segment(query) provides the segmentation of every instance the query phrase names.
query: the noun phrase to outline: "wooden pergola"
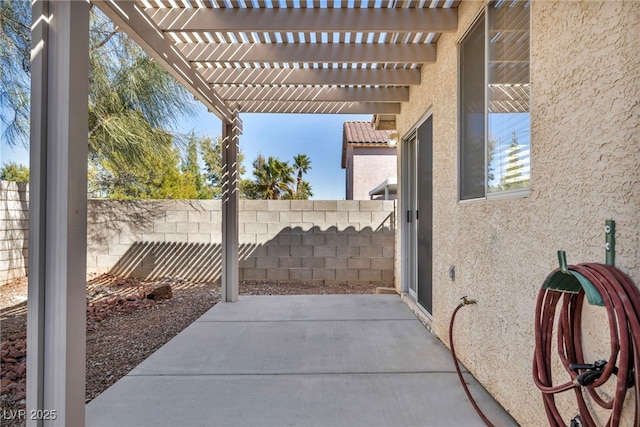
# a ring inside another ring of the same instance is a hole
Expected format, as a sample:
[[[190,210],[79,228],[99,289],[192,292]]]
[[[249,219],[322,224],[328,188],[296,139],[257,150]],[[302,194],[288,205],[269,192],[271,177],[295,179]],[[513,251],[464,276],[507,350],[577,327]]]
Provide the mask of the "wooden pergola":
[[[457,0],[344,1],[252,0],[97,0],[93,2],[223,122],[224,170],[222,210],[223,261],[222,272],[223,301],[232,302],[238,299],[238,199],[237,149],[242,127],[239,113],[335,113],[393,115],[401,113],[401,103],[410,100],[410,86],[421,84],[421,66],[436,59],[439,34],[457,30]],[[28,419],[28,425],[84,425],[86,236],[86,186],[88,99],[88,1],[33,0],[32,39],[31,156],[31,190],[30,212],[27,416],[31,410],[56,410],[56,420]]]
[[[457,13],[454,1],[356,1],[174,0],[102,1],[95,2],[105,13],[223,120],[236,108],[241,112],[264,113],[315,113],[396,114],[400,112],[400,103],[409,100],[409,86],[420,84],[420,66],[436,60],[436,43],[440,33],[457,30]]]

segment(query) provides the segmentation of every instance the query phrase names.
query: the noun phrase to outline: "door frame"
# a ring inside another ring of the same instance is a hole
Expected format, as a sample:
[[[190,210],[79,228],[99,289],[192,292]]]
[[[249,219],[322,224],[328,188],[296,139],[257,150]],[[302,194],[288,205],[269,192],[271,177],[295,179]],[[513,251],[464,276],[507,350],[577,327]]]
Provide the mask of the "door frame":
[[[401,196],[399,204],[399,208],[401,225],[401,264],[402,292],[407,293],[413,298],[417,300],[417,235],[416,222],[412,221],[410,225],[407,216],[407,212],[416,209],[417,195],[416,191],[417,177],[416,165],[417,161],[417,126],[411,129],[402,139],[401,152]],[[415,280],[415,291],[409,284]]]
[[[399,211],[401,227],[401,273],[402,283],[401,290],[412,298],[423,313],[431,317],[432,313],[428,312],[418,301],[418,281],[417,238],[418,228],[414,217],[411,228],[408,226],[407,211],[417,208],[417,172],[418,140],[418,128],[431,118],[433,127],[433,111],[431,106],[409,129],[402,138],[401,149],[400,176],[401,180],[400,189]],[[408,286],[411,279],[416,281],[415,292]],[[410,139],[415,139],[410,153],[408,150]],[[411,193],[412,200],[406,199],[411,189]],[[415,234],[412,240],[410,234],[412,230]],[[410,168],[408,162],[413,162]]]

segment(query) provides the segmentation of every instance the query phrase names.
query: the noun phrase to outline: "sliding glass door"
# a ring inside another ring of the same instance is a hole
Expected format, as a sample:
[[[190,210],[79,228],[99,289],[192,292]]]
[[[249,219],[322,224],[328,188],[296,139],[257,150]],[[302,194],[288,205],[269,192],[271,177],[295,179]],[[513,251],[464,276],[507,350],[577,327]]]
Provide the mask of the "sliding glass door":
[[[433,157],[432,142],[432,116],[429,116],[420,126],[403,141],[402,162],[402,178],[403,186],[402,190],[403,240],[403,263],[404,279],[407,284],[405,288],[427,312],[432,313],[432,227],[433,221],[432,172]]]

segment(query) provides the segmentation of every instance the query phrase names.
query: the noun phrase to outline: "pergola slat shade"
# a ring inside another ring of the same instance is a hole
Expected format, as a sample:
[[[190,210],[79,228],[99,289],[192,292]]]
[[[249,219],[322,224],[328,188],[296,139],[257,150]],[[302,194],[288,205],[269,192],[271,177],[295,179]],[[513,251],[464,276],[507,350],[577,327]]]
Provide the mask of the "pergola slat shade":
[[[404,102],[409,100],[409,89],[404,87],[388,87],[382,88],[360,87],[326,87],[273,86],[253,87],[223,86],[213,86],[217,93],[226,100],[233,101],[262,100],[267,101],[278,101],[295,100],[300,101],[347,102],[351,101],[366,102]]]
[[[209,83],[226,84],[253,84],[308,85],[393,85],[402,86],[420,84],[420,70],[416,69],[294,69],[288,68],[266,69],[262,68],[244,69],[240,68],[236,69],[209,68],[200,70],[202,75]]]
[[[255,43],[188,43],[179,45],[181,51],[189,61],[198,62],[343,62],[360,63],[364,62],[373,63],[422,63],[435,62],[436,56],[436,46],[430,43],[400,44],[350,44],[345,43],[325,44],[291,43],[277,44]]]
[[[293,113],[318,114],[399,114],[401,106],[399,103],[380,103],[358,102],[325,102],[303,101],[243,101],[238,103],[240,111],[248,113]]]
[[[287,32],[420,32],[426,33],[451,32],[457,30],[457,12],[451,9],[435,8],[408,8],[324,9],[315,9],[231,8],[217,9],[209,8],[187,9],[164,8],[148,10],[152,18],[162,30],[179,31],[208,31],[212,30],[224,32],[242,31]]]

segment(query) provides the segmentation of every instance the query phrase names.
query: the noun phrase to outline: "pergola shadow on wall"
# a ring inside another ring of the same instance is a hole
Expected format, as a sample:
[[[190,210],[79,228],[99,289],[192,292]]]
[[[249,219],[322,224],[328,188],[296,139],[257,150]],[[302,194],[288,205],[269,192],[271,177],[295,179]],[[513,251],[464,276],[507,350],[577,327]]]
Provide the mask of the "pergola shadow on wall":
[[[29,209],[28,194],[28,184],[4,181],[0,181],[0,285],[15,278],[26,276],[26,272],[28,260],[28,222],[27,218]]]
[[[376,285],[393,285],[394,249],[396,205],[394,201],[312,200],[241,200],[239,213],[238,280],[292,281],[334,284],[364,282]],[[221,200],[127,200],[123,201],[94,199],[88,202],[87,247],[87,267],[90,271],[155,280],[165,277],[178,277],[191,281],[220,282],[222,269]]]
[[[318,226],[310,229],[286,227],[265,243],[239,243],[239,280],[256,281],[322,283],[366,283],[389,286],[393,284],[393,232],[380,228],[376,230],[368,227],[357,230],[352,226],[339,231],[335,226],[322,231]],[[109,271],[113,275],[151,280],[174,277],[196,282],[220,282],[222,269],[222,245],[218,243],[199,243],[158,241],[146,242],[139,241],[132,244]],[[382,242],[384,246],[372,246],[372,236],[378,236],[377,242]]]
[[[222,301],[237,301],[238,288],[238,191],[237,151],[242,125],[239,115],[244,112],[398,114],[401,103],[409,100],[409,86],[420,84],[420,64],[435,61],[438,34],[457,30],[457,1],[444,1],[352,2],[244,0],[94,0],[95,4],[202,102],[223,121],[222,278]],[[88,1],[34,0],[33,5],[31,83],[31,197],[30,216],[28,342],[30,356],[28,360],[27,410],[57,409],[57,425],[84,426],[84,370],[76,368],[85,364],[85,300],[87,200],[86,189],[88,99]],[[30,425],[44,425],[44,420],[28,420]]]

